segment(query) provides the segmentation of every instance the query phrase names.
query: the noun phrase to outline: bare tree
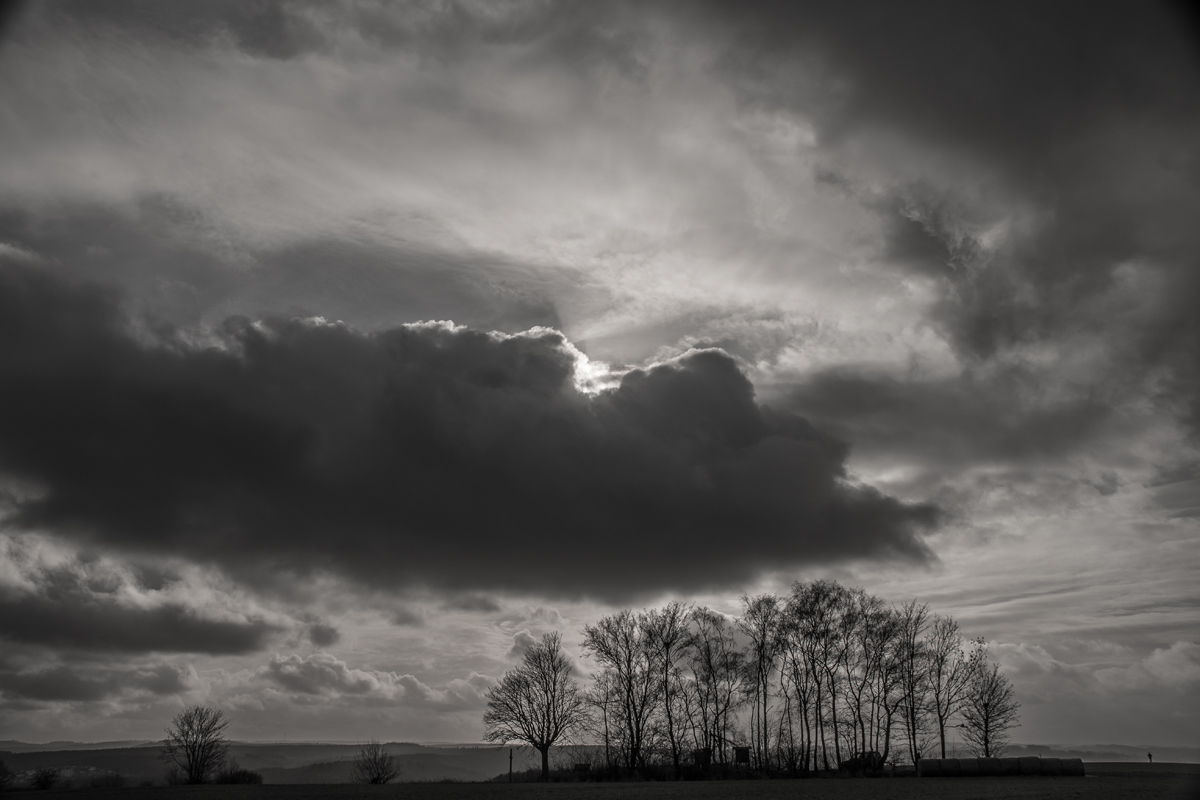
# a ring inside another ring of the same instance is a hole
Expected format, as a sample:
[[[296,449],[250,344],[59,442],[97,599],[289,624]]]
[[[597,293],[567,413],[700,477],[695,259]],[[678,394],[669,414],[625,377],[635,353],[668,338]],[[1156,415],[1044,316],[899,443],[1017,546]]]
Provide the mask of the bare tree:
[[[925,634],[929,624],[930,613],[927,605],[912,600],[899,608],[900,629],[899,650],[901,668],[902,722],[907,741],[910,759],[915,765],[924,755],[924,750],[929,744],[929,676]]]
[[[692,727],[699,727],[698,744],[717,763],[726,763],[731,739],[732,718],[741,699],[744,657],[737,647],[731,628],[725,617],[707,608],[696,608],[691,612],[692,636],[687,660],[694,677],[695,692],[694,705],[696,719]]]
[[[828,707],[834,747],[834,767],[841,761],[838,709],[839,676],[838,668],[846,654],[849,642],[841,633],[843,612],[850,593],[834,581],[820,580],[807,585],[794,584],[789,602],[789,614],[798,624],[798,630],[816,681],[815,714],[822,762],[825,769],[830,769],[824,709]]]
[[[578,684],[571,676],[572,665],[561,649],[561,635],[557,632],[546,634],[526,652],[521,666],[506,673],[487,693],[487,708],[483,720],[486,728],[485,739],[492,742],[524,741],[542,753],[542,780],[549,780],[549,749],[583,723],[586,713],[585,697]]]
[[[383,744],[372,739],[361,746],[353,762],[352,776],[355,783],[372,784],[386,784],[401,774],[393,754],[387,751]]]
[[[620,716],[621,705],[616,679],[612,670],[607,669],[595,676],[591,690],[586,693],[586,701],[592,712],[585,723],[595,739],[601,742],[604,750],[604,767],[610,774],[614,769],[614,752],[624,753],[624,723]]]
[[[963,650],[963,639],[957,622],[949,617],[935,616],[932,627],[926,639],[925,648],[929,681],[930,705],[934,715],[938,731],[941,758],[946,758],[946,729],[951,718],[960,710],[970,683],[972,663]]]
[[[632,611],[625,610],[605,617],[594,625],[585,626],[584,649],[590,653],[600,665],[611,672],[619,704],[619,717],[624,725],[626,768],[632,772],[644,766],[645,749],[652,720],[661,698],[660,685],[656,660],[647,636],[645,615],[635,615]]]
[[[676,781],[682,777],[681,758],[682,743],[685,731],[680,714],[685,689],[678,663],[689,647],[689,607],[680,602],[676,601],[667,604],[662,610],[651,609],[644,616],[647,643],[651,650],[657,667],[657,678],[660,684],[659,690],[663,703],[665,730],[671,753]]]
[[[750,686],[752,727],[751,736],[759,770],[770,770],[770,681],[777,667],[778,658],[782,648],[782,634],[783,610],[777,596],[768,593],[753,597],[743,594],[741,599],[744,609],[737,626],[750,640],[748,651],[747,670]]]
[[[224,732],[229,723],[222,710],[200,706],[192,706],[179,713],[166,730],[167,735],[161,755],[162,759],[177,766],[181,771],[185,783],[192,784],[204,784],[224,761],[228,751],[228,742]]]
[[[997,757],[1001,755],[1009,742],[1009,730],[1019,725],[1018,704],[1015,700],[1013,687],[1000,670],[999,665],[987,660],[985,647],[978,647],[976,651],[980,657],[973,660],[973,666],[963,708],[963,735],[971,749],[980,757]]]

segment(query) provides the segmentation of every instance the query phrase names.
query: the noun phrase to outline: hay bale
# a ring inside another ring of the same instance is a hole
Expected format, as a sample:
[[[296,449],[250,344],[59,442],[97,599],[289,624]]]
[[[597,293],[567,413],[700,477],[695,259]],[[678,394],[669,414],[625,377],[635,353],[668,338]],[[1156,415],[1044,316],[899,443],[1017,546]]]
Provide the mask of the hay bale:
[[[999,774],[1006,776],[1015,776],[1020,774],[1020,768],[1019,759],[1015,757],[1000,758],[1000,769]]]
[[[1019,757],[1020,774],[1023,776],[1038,775],[1042,775],[1042,766],[1040,757]]]
[[[1085,770],[1083,761],[1079,758],[1062,759],[1062,774],[1066,776],[1081,777],[1085,777]]]
[[[1042,774],[1049,776],[1058,776],[1062,774],[1062,761],[1058,758],[1042,758]]]
[[[1002,774],[1001,769],[1001,759],[997,758],[978,758],[979,766],[979,774],[982,776],[998,776]]]
[[[944,777],[957,777],[961,776],[961,768],[959,759],[941,759],[941,775]]]
[[[919,759],[917,772],[919,777],[939,777],[942,775],[941,768],[941,759]]]
[[[980,770],[979,759],[975,758],[958,759],[960,770],[961,777],[980,777]]]

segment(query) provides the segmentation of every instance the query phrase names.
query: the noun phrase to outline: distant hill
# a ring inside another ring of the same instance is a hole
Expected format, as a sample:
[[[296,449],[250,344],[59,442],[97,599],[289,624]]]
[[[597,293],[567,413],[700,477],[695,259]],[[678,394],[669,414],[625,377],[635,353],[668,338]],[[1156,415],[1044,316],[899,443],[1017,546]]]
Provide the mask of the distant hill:
[[[437,748],[403,754],[396,758],[401,773],[396,782],[428,782],[444,780],[454,780],[467,782],[486,781],[508,770],[508,749],[484,748]],[[352,766],[349,760],[311,764],[303,767],[283,769],[261,769],[266,783],[281,784],[350,783]],[[514,770],[524,770],[534,763],[534,750],[517,747],[514,751]]]
[[[160,743],[134,742],[134,747],[118,741],[83,745],[71,742],[37,744],[9,741],[0,743],[0,758],[15,772],[22,773],[44,767],[57,767],[74,777],[107,772],[120,773],[134,783],[146,780],[161,781],[165,772]],[[351,762],[358,750],[358,744],[336,743],[274,743],[261,744],[233,742],[230,755],[244,767],[262,773],[268,784],[346,783],[351,780]],[[395,755],[402,773],[398,781],[487,781],[508,771],[508,748],[474,745],[435,746],[396,742],[385,745]],[[1200,748],[1163,746],[1022,744],[1011,746],[1005,754],[1011,756],[1039,755],[1049,757],[1074,757],[1089,762],[1146,763],[1146,752],[1154,753],[1156,763],[1200,763]],[[518,772],[539,765],[531,747],[515,747],[513,766]],[[558,758],[572,758],[563,749]]]
[[[358,744],[260,744],[232,743],[229,753],[242,767],[263,773],[266,783],[344,783],[350,781],[351,762],[358,750]],[[161,746],[156,743],[152,746],[78,749],[15,750],[7,748],[0,750],[0,757],[12,771],[22,773],[45,767],[61,767],[70,776],[114,771],[126,776],[132,781],[161,780],[166,768],[160,758]],[[447,779],[467,781],[487,780],[508,769],[508,749],[492,746],[430,747],[409,743],[389,743],[385,746],[395,755],[402,773],[398,781],[433,781]],[[514,768],[520,771],[534,764],[534,751],[527,747],[514,747]]]
[[[1039,756],[1066,758],[1079,758],[1087,762],[1148,762],[1147,753],[1152,753],[1156,762],[1193,763],[1200,763],[1200,748],[1158,745],[1138,745],[1134,746],[1109,744],[1083,745],[1038,744],[1011,745],[1005,752],[1005,756]]]
[[[154,744],[153,740],[125,740],[89,743],[70,741],[56,741],[45,743],[29,743],[13,740],[0,740],[0,752],[5,751],[15,753],[72,750],[98,750],[136,747]]]

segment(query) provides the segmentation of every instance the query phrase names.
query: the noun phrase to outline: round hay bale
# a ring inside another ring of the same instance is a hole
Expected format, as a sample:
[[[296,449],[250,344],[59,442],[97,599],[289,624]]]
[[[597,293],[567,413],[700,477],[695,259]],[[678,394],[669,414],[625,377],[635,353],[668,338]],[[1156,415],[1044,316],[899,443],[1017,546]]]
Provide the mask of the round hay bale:
[[[943,777],[957,777],[961,776],[960,759],[941,759],[941,773]]]
[[[1058,776],[1062,774],[1062,761],[1058,758],[1042,758],[1042,774],[1049,776]]]
[[[918,763],[918,775],[922,777],[940,777],[942,773],[941,770],[941,759],[921,759]]]
[[[1019,759],[1015,757],[1000,758],[1000,775],[1013,776],[1020,774],[1020,768]]]
[[[1042,770],[1041,759],[1038,757],[1019,757],[1020,774],[1023,776],[1036,775],[1042,775]]]
[[[1081,777],[1085,777],[1085,770],[1083,761],[1079,758],[1069,758],[1067,759],[1062,759],[1062,774],[1066,776]]]
[[[979,766],[979,774],[982,776],[998,776],[1002,774],[1001,769],[1001,759],[997,758],[978,758]]]
[[[980,770],[979,759],[975,758],[958,759],[960,770],[961,777],[980,777]]]

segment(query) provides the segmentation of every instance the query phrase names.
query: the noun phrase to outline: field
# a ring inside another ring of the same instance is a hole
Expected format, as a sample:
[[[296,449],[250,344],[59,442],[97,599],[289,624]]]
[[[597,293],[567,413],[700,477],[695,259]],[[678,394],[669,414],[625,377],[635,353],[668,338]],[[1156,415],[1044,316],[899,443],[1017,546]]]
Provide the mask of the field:
[[[346,800],[384,798],[391,800],[617,800],[867,800],[1053,800],[1077,798],[1083,800],[1195,800],[1200,797],[1200,764],[1088,764],[1090,775],[1085,778],[847,779],[785,780],[753,780],[677,783],[594,783],[528,784],[485,783],[397,784],[385,786],[333,785],[288,785],[171,787],[104,789],[78,789],[68,793],[94,800],[149,800],[166,796],[178,800]],[[32,797],[47,793],[20,792],[15,794]]]

